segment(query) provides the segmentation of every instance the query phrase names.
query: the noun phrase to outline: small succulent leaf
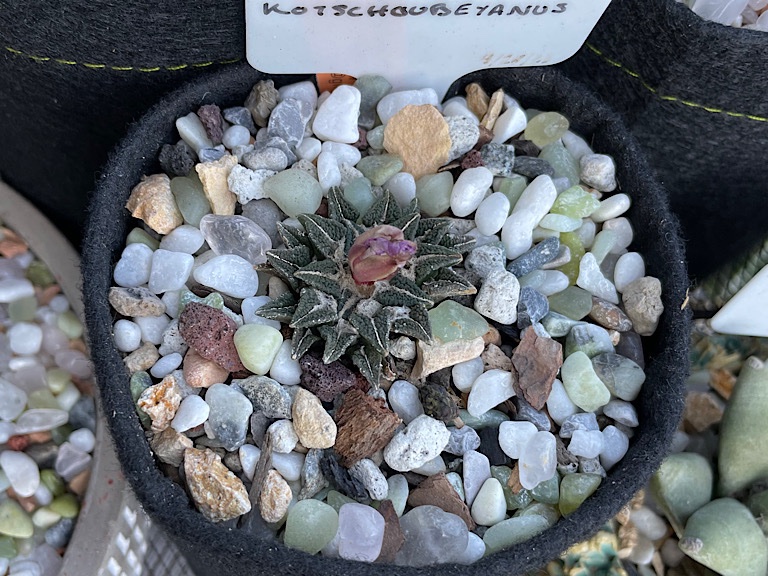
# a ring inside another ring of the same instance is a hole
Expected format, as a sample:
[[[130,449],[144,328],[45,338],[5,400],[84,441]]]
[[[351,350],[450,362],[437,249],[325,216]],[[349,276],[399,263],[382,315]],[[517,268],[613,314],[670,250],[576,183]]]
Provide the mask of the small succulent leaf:
[[[294,272],[298,269],[309,264],[312,260],[312,256],[310,248],[302,245],[291,248],[268,250],[266,254],[268,263],[271,265],[277,274],[287,281],[294,290],[298,290],[298,282],[294,277]]]
[[[299,328],[294,331],[292,339],[292,348],[291,355],[294,360],[299,360],[315,343],[320,341],[322,339],[311,331],[313,330],[305,328]]]
[[[358,341],[359,337],[356,329],[350,324],[341,318],[336,325],[325,325],[318,327],[318,331],[321,337],[325,342],[325,346],[323,356],[323,363],[328,364],[337,360],[346,352],[348,348]]]
[[[309,241],[304,230],[278,222],[277,225],[277,231],[286,248],[293,248],[299,246],[309,246]]]
[[[295,313],[296,307],[296,300],[294,294],[288,291],[259,308],[255,313],[260,317],[284,323],[290,323]]]
[[[461,296],[472,295],[477,293],[477,289],[470,281],[454,271],[450,268],[443,268],[437,274],[435,279],[424,282],[421,287],[435,302],[450,298]]]
[[[385,306],[408,306],[419,304],[430,307],[434,304],[426,293],[413,281],[399,273],[386,282],[376,282],[374,285],[374,291],[373,298]]]
[[[394,197],[389,191],[385,191],[383,195],[374,203],[363,217],[362,223],[367,227],[382,224],[388,224],[398,219],[401,215],[401,211]]]
[[[328,201],[329,217],[334,220],[338,221],[349,220],[355,223],[360,216],[359,211],[352,206],[343,196],[342,188],[333,185],[328,192]]]
[[[326,259],[331,259],[338,258],[344,242],[346,238],[346,227],[341,223],[313,214],[302,214],[297,217],[307,232],[308,237],[316,251]]]
[[[455,250],[460,253],[465,253],[474,248],[476,243],[476,239],[469,236],[457,236],[448,234],[441,242],[441,245]]]
[[[460,263],[463,257],[456,250],[433,244],[420,243],[416,257],[414,259],[415,283],[420,284],[427,280],[432,278],[440,269]]]
[[[391,331],[424,341],[430,343],[432,342],[431,329],[428,312],[425,307],[416,305],[410,308],[409,315],[405,316],[398,314],[397,318],[392,321]]]
[[[341,276],[341,272],[338,265],[332,260],[320,260],[311,262],[311,263],[295,271],[294,276],[306,284],[328,294],[338,298],[342,298]]]
[[[422,218],[418,223],[417,238],[420,243],[435,244],[439,244],[451,228],[451,223],[449,219],[445,218],[430,218],[426,219]]]
[[[421,218],[419,213],[405,214],[391,225],[394,226],[402,230],[405,239],[414,241],[417,238],[418,224]]]
[[[357,330],[360,336],[371,346],[381,354],[386,354],[388,345],[388,338],[390,327],[390,321],[388,315],[380,312],[372,316],[365,315],[355,312],[350,315],[350,322]]]
[[[333,322],[338,318],[338,305],[336,299],[332,296],[310,287],[306,287],[301,290],[299,301],[293,318],[290,327],[295,328],[305,328]]]
[[[362,346],[354,350],[351,356],[353,362],[363,375],[374,387],[378,387],[381,373],[381,365],[384,357],[369,346]]]

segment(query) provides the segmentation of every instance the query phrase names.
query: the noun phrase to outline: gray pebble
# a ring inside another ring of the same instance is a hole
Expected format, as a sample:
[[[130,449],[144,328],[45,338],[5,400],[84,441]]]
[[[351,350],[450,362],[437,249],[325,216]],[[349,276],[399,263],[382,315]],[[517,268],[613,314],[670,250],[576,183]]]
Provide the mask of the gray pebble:
[[[517,325],[521,330],[538,322],[548,314],[549,310],[549,306],[548,299],[538,291],[528,286],[525,286],[521,288],[517,312]]]
[[[96,429],[96,424],[95,405],[92,397],[83,395],[70,410],[68,423],[72,429],[87,428],[95,433]]]
[[[261,140],[258,140],[254,146],[254,152],[256,153],[267,148],[276,148],[282,151],[286,156],[288,165],[291,165],[296,162],[297,158],[289,145],[282,138],[276,137],[271,137],[267,136]]]
[[[466,425],[461,428],[449,427],[450,437],[448,443],[444,451],[457,456],[463,456],[466,451],[471,450],[477,450],[480,446],[481,441],[477,432],[471,427]]]
[[[517,415],[516,420],[521,421],[527,421],[533,423],[539,431],[551,431],[551,423],[547,415],[543,412],[535,410],[522,396],[515,396],[513,400],[517,408]]]
[[[288,158],[285,152],[278,148],[268,147],[258,150],[253,150],[244,154],[242,158],[243,165],[252,170],[268,170],[276,172],[284,170],[288,164]]]
[[[329,484],[322,472],[320,464],[323,453],[323,449],[310,449],[305,457],[301,475],[302,487],[298,495],[298,500],[311,498]]]
[[[267,418],[291,418],[292,399],[288,391],[280,384],[276,381],[266,376],[252,376],[245,379],[236,381],[245,396],[250,400],[253,405],[254,411],[258,412],[262,411]]]
[[[607,474],[605,470],[600,463],[599,457],[597,458],[588,458],[578,457],[579,462],[578,471],[581,473],[598,474],[604,478]]]
[[[251,134],[256,134],[256,128],[249,110],[244,107],[232,107],[230,108],[224,109],[222,113],[225,120],[231,124],[243,126],[247,128]]]
[[[271,199],[265,198],[251,201],[242,206],[242,215],[259,224],[270,238],[273,246],[281,245],[282,241],[277,231],[277,224],[287,217]]]
[[[510,177],[514,175],[516,171],[516,160],[514,146],[494,143],[489,143],[480,148],[480,155],[486,168],[487,168],[496,176]]]
[[[464,265],[465,269],[473,273],[477,276],[482,279],[486,278],[489,274],[495,270],[503,270],[506,262],[505,252],[503,246],[496,244],[488,244],[486,245],[477,247],[472,250],[465,256]]]
[[[46,530],[45,535],[45,542],[52,547],[57,549],[66,547],[70,540],[74,530],[76,519],[70,519],[66,518],[61,520]]]
[[[223,145],[221,145],[211,148],[203,148],[199,150],[198,157],[201,162],[210,162],[218,160],[226,154],[226,150]]]
[[[599,426],[595,414],[591,412],[586,413],[578,413],[568,417],[563,423],[560,429],[559,436],[562,438],[571,438],[574,431],[579,430],[599,430]]]
[[[546,264],[554,259],[558,255],[560,248],[560,240],[556,237],[548,237],[514,260],[507,266],[507,270],[519,278],[533,271],[541,268]]]
[[[532,179],[543,174],[553,177],[555,173],[554,169],[548,161],[542,159],[525,156],[518,156],[515,160],[515,165],[514,172]]]
[[[313,112],[312,104],[306,101],[292,98],[287,98],[277,104],[277,106],[271,112],[268,123],[268,135],[271,137],[278,137],[285,141],[289,146],[294,147],[298,145],[302,140],[304,136],[304,131],[308,121],[311,119]]]
[[[386,477],[379,467],[370,459],[365,458],[352,465],[349,469],[350,475],[361,482],[370,496],[374,500],[382,500],[386,498],[388,493],[389,488]]]
[[[377,75],[362,75],[355,81],[354,86],[359,90],[361,95],[360,112],[358,119],[358,125],[369,131],[375,125],[376,117],[376,106],[379,101],[392,90],[392,86],[384,77]]]
[[[613,160],[610,156],[601,154],[586,154],[580,158],[580,175],[581,179],[584,183],[601,192],[611,192],[615,190],[617,185],[615,177],[615,165]]]
[[[159,161],[162,171],[171,177],[176,176],[187,176],[194,168],[197,161],[196,156],[192,148],[182,140],[175,145],[167,144],[163,145],[159,155]]]

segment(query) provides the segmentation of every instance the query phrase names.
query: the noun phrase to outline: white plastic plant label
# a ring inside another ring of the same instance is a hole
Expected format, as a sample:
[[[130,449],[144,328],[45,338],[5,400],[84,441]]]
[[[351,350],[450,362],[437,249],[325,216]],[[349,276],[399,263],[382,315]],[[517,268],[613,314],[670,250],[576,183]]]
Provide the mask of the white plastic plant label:
[[[254,68],[270,74],[341,73],[356,77],[365,74],[379,74],[385,76],[397,90],[432,86],[442,97],[454,80],[471,71],[490,68],[537,66],[555,64],[572,56],[582,45],[609,4],[611,0],[577,0],[537,4],[492,0],[425,2],[418,0],[343,0],[345,4],[316,0],[246,0],[247,60]]]

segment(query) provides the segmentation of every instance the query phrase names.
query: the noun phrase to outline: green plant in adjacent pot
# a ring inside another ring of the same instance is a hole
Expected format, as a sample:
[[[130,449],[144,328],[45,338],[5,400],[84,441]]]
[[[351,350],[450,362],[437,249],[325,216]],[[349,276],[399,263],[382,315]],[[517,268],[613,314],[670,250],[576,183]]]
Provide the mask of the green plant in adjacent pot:
[[[550,70],[492,70],[460,79],[454,93],[467,88],[468,98],[447,102],[441,113],[436,99],[386,111],[387,82],[369,77],[320,98],[305,77],[268,77],[243,66],[182,88],[157,105],[129,133],[106,168],[93,202],[84,255],[85,294],[96,369],[119,458],[140,501],[201,573],[249,571],[282,574],[446,574],[517,573],[538,567],[596,530],[642,487],[666,451],[681,414],[689,313],[682,306],[687,285],[681,245],[663,193],[622,124],[584,89]],[[614,267],[625,252],[634,264],[615,275]],[[480,87],[497,90],[489,100]]]

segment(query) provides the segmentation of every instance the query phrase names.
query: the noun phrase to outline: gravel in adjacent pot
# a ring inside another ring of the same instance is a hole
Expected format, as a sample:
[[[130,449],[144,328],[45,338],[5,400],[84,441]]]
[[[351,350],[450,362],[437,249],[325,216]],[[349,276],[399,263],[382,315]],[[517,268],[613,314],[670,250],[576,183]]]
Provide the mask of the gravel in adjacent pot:
[[[704,19],[739,28],[764,31],[768,31],[768,2],[764,0],[678,0],[688,6]]]
[[[527,110],[502,90],[489,95],[478,84],[440,106],[432,89],[393,93],[384,77],[365,77],[320,97],[309,81],[276,89],[271,81],[258,82],[241,107],[204,106],[175,121],[181,140],[164,146],[158,158],[163,171],[136,182],[126,207],[143,223],[132,230],[114,270],[109,299],[116,312],[113,336],[131,376],[131,391],[154,454],[167,474],[184,485],[198,510],[210,520],[249,528],[262,524],[288,546],[331,557],[421,566],[442,562],[468,563],[531,537],[576,510],[626,452],[639,418],[633,405],[645,378],[641,336],[652,336],[663,311],[661,282],[645,273],[643,255],[631,250],[634,230],[624,215],[632,201],[616,182],[614,162],[569,130],[568,118],[554,111]]]

